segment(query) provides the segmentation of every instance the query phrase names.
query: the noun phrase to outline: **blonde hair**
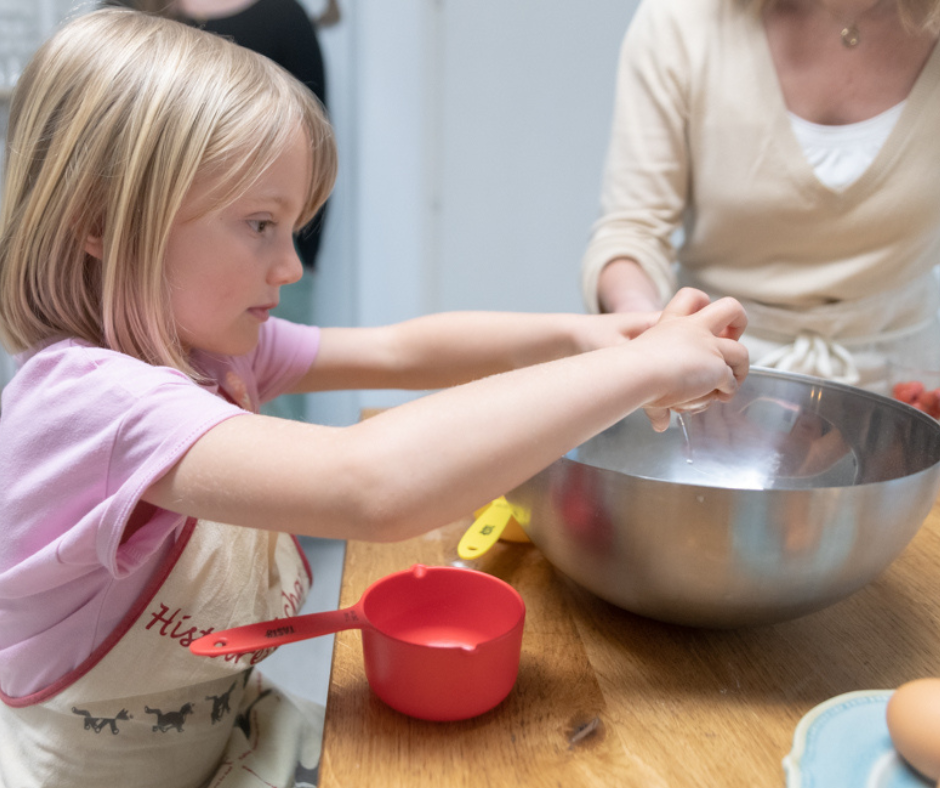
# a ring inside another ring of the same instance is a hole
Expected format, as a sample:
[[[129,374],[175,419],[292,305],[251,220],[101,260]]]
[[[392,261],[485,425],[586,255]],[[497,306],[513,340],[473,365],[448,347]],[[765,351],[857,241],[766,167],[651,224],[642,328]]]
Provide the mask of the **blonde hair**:
[[[940,31],[940,0],[895,0],[901,20],[912,31],[921,31],[935,33]],[[745,5],[751,6],[758,12],[780,0],[740,0]]]
[[[277,157],[298,126],[309,139],[311,179],[300,227],[313,217],[332,189],[336,171],[336,153],[332,130],[319,103],[309,90],[270,60],[217,36],[169,20],[117,8],[88,13],[65,26],[40,48],[23,73],[12,98],[6,153],[6,177],[0,223],[0,335],[10,351],[19,352],[49,340],[71,336],[156,364],[168,365],[195,375],[179,340],[169,305],[163,265],[170,226],[195,178],[206,172],[225,184],[218,198],[221,208],[238,198]],[[100,260],[85,251],[88,238],[101,238],[103,254]]]

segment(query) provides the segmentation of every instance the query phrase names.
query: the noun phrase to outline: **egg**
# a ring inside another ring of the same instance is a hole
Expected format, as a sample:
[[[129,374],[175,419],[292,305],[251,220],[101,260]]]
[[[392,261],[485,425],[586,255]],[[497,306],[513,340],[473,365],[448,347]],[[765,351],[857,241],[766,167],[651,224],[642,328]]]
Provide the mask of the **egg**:
[[[890,696],[886,711],[887,725],[893,744],[902,757],[917,771],[934,781],[940,780],[940,678],[924,678],[904,683]]]

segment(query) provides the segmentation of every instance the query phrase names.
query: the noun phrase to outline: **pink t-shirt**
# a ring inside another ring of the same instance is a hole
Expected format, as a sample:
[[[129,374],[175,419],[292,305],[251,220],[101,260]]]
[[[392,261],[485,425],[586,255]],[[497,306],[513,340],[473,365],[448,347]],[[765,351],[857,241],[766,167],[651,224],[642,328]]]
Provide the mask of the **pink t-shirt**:
[[[28,356],[2,394],[0,424],[0,691],[18,698],[43,688],[79,665],[101,643],[126,614],[172,544],[186,517],[161,509],[122,545],[124,526],[145,490],[172,467],[205,432],[231,417],[257,411],[261,404],[291,389],[314,362],[319,346],[319,330],[274,319],[263,324],[257,350],[243,357],[198,357],[194,360],[238,405],[221,395],[218,385],[201,386],[177,370],[152,366],[125,355],[71,340],[54,343]]]

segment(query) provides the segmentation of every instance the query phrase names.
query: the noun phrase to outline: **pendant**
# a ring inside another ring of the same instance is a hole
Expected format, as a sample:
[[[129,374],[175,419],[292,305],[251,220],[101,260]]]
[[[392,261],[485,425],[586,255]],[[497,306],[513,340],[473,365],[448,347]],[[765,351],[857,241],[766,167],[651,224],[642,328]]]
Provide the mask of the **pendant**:
[[[857,26],[854,22],[842,28],[841,33],[841,40],[843,45],[848,48],[855,48],[860,42],[860,34]]]

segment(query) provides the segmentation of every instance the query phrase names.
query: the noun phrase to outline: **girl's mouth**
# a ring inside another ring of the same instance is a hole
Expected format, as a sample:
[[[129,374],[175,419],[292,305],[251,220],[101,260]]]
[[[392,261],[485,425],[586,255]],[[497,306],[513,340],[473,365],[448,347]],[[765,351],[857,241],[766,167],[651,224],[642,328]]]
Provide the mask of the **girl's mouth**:
[[[269,317],[269,313],[273,306],[251,307],[246,311],[261,322],[267,321]]]

